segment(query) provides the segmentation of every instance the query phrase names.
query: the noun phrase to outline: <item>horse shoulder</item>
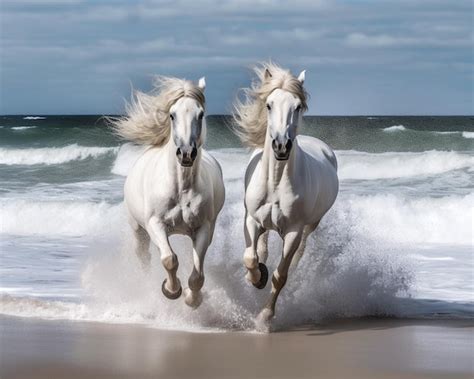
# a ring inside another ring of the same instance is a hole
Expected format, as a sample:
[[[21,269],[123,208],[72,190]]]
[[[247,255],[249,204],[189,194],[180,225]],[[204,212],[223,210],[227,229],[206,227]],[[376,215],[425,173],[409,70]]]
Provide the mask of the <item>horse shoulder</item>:
[[[213,218],[215,219],[223,206],[225,198],[225,190],[222,169],[217,160],[205,150],[203,150],[200,172],[200,183],[199,190],[205,198],[209,201],[213,211]]]
[[[125,200],[130,213],[140,224],[144,225],[153,214],[160,214],[166,211],[169,205],[168,198],[174,194],[172,182],[167,174],[166,161],[163,157],[164,153],[162,148],[150,148],[139,157],[127,177],[124,190]],[[155,184],[160,182],[160,186]]]
[[[305,196],[305,209],[310,210],[310,212],[320,218],[327,212],[334,202],[337,196],[339,185],[337,174],[337,163],[335,155],[331,148],[322,141],[315,138],[304,136],[298,136],[299,145],[304,154],[304,175],[300,175],[301,185],[307,195]]]

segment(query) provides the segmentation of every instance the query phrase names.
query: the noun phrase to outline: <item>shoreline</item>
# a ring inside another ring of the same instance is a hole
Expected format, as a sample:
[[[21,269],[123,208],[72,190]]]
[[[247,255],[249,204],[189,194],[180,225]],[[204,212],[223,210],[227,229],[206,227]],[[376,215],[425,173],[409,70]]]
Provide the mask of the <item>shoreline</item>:
[[[47,320],[0,315],[1,332],[0,355],[0,375],[1,379],[18,378],[159,378],[296,378],[470,378],[474,372],[474,320],[422,320],[373,318],[335,321],[316,325],[301,326],[288,331],[282,330],[267,334],[234,331],[218,333],[204,331],[199,333],[156,329],[140,325],[120,324],[105,324],[94,322]]]

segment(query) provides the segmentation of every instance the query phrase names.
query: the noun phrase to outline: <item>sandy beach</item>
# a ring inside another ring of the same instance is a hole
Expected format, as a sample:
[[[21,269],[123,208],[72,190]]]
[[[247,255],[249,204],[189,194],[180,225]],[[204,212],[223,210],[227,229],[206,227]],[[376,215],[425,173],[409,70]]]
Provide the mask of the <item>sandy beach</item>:
[[[1,316],[1,378],[189,378],[440,378],[471,378],[473,373],[474,339],[474,321],[430,321],[382,319],[347,320],[270,334],[258,334],[238,332],[208,333],[194,333],[153,329],[142,326],[63,321],[53,321]]]

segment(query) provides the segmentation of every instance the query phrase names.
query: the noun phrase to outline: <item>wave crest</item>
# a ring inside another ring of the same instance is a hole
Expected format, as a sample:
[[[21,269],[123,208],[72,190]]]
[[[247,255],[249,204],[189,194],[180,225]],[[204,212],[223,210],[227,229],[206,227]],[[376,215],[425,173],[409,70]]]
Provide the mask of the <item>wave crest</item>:
[[[392,132],[403,131],[407,130],[405,126],[403,125],[395,125],[393,126],[387,127],[382,130],[385,132]]]
[[[381,179],[387,179],[434,175],[465,168],[472,168],[474,165],[474,156],[456,152],[433,151],[418,153],[411,153],[407,152],[399,153],[382,153],[376,154],[352,151],[338,151],[337,155],[339,166],[339,176],[341,180],[348,179],[366,180]]]
[[[35,202],[29,201],[17,200],[15,201],[5,201],[0,203],[0,233],[12,235],[50,235],[79,236],[99,233],[108,227],[113,229],[119,224],[123,215],[122,206],[103,203],[71,202]]]
[[[0,164],[9,165],[36,165],[41,164],[45,165],[60,164],[70,161],[79,160],[83,160],[91,157],[96,158],[102,155],[112,153],[116,153],[119,149],[116,147],[90,147],[80,146],[76,144],[72,144],[64,147],[38,148],[15,149],[9,148],[0,148]]]

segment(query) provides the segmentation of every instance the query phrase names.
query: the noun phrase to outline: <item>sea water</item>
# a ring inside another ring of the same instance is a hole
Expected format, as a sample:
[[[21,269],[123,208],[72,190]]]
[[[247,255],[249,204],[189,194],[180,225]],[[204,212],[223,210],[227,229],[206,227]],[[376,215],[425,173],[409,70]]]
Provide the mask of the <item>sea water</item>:
[[[243,148],[229,129],[230,118],[222,116],[208,116],[207,147],[222,165],[226,187],[226,201],[217,223],[214,239],[205,259],[204,303],[196,312],[188,308],[182,299],[170,301],[161,294],[161,284],[165,277],[157,251],[153,249],[152,269],[148,274],[143,272],[133,252],[131,237],[123,206],[123,184],[128,171],[143,148],[117,141],[99,116],[0,116],[0,313],[31,317],[145,324],[161,328],[176,328],[189,330],[218,329],[253,329],[252,321],[269,296],[270,285],[261,291],[246,283],[242,257],[244,249],[243,220],[244,173],[251,152]],[[474,257],[473,253],[474,181],[474,117],[356,117],[306,117],[301,132],[322,139],[335,149],[339,165],[340,191],[337,201],[308,241],[306,251],[297,269],[291,272],[277,305],[276,326],[287,327],[334,318],[372,316],[474,318]],[[173,237],[172,242],[180,262],[178,274],[184,286],[192,269],[191,242],[185,237]],[[278,236],[270,235],[269,271],[274,271],[281,253],[281,242]]]

